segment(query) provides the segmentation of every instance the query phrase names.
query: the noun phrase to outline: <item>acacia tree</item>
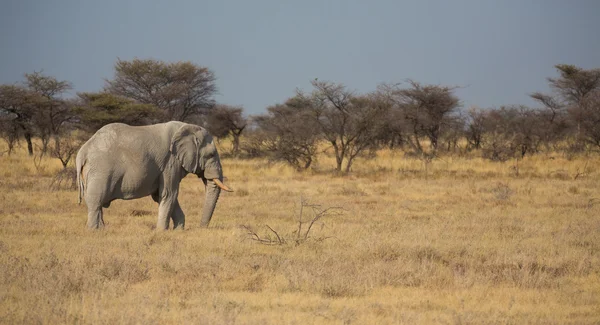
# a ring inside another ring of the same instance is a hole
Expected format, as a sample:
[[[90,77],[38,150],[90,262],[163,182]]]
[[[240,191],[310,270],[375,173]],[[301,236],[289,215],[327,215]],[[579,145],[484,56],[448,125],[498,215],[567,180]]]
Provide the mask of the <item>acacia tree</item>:
[[[215,106],[208,114],[205,125],[211,134],[220,138],[231,135],[233,139],[233,155],[235,156],[239,155],[240,147],[240,136],[248,124],[247,120],[243,115],[243,108],[234,106],[220,104]]]
[[[393,109],[393,103],[388,101],[389,108],[386,114],[386,116],[382,117],[383,124],[381,126],[381,130],[380,135],[378,139],[380,145],[387,145],[391,149],[398,147],[402,148],[407,142],[406,139],[406,133],[407,129],[403,122],[403,117],[400,111]],[[385,97],[379,96],[381,100],[387,100]]]
[[[63,129],[68,123],[74,119],[75,115],[72,110],[70,103],[62,99],[62,95],[69,90],[72,89],[72,85],[67,81],[59,81],[54,77],[45,75],[40,72],[34,72],[29,74],[25,74],[25,84],[28,89],[38,95],[41,100],[37,101],[34,117],[36,130],[38,135],[42,141],[42,153],[46,153],[51,136],[54,138],[54,146],[60,150],[61,142],[59,138]]]
[[[144,104],[151,104],[165,111],[165,120],[186,121],[195,115],[203,114],[214,105],[213,96],[217,89],[215,83],[216,79],[213,72],[207,68],[195,64],[191,62],[175,62],[167,63],[162,61],[147,59],[148,60],[137,59],[126,61],[119,59],[115,65],[115,75],[113,80],[106,80],[105,90],[110,93],[128,98]]]
[[[484,158],[497,161],[503,161],[513,158],[522,158],[526,155],[538,152],[540,145],[544,140],[544,121],[540,116],[540,111],[521,105],[515,105],[513,106],[503,106],[498,109],[476,110],[473,111],[476,117],[476,122],[471,122],[471,126],[476,123],[477,127],[477,137]]]
[[[384,119],[389,106],[375,94],[370,94],[359,96],[350,91],[342,84],[324,81],[314,80],[310,82],[314,88],[313,92],[307,95],[298,90],[296,101],[303,103],[307,103],[312,112],[314,118],[320,128],[320,132],[323,136],[333,147],[336,159],[336,171],[341,172],[344,167],[345,174],[349,172],[356,157],[367,149],[375,147],[383,129]],[[343,168],[344,160],[347,162]]]
[[[594,106],[589,104],[594,102],[594,98],[600,87],[600,69],[594,69],[586,70],[573,65],[561,64],[555,66],[561,76],[558,78],[547,78],[548,82],[552,90],[552,94],[545,94],[538,91],[529,95],[544,106],[544,114],[540,116],[548,122],[546,137],[551,140],[562,139],[571,123],[572,134],[575,134],[576,145],[585,143],[588,130],[594,134],[593,128],[589,129],[590,124],[586,122],[594,118],[594,110],[589,108]]]
[[[518,111],[504,107],[498,109],[491,109],[480,112],[483,129],[483,135],[480,143],[483,157],[495,161],[505,161],[512,158],[516,155],[518,149],[516,129],[513,126],[519,119]]]
[[[458,114],[449,118],[444,128],[442,128],[438,145],[440,147],[439,143],[443,143],[445,145],[443,149],[449,152],[455,152],[460,149],[460,141],[464,136],[464,132],[466,125],[467,118],[462,115]]]
[[[293,98],[288,100],[285,104],[280,104],[268,107],[266,114],[253,117],[253,120],[262,132],[262,142],[271,154],[274,160],[281,160],[286,162],[298,170],[308,169],[314,160],[317,153],[317,143],[321,136],[318,125],[310,109],[296,100],[298,98]]]
[[[10,136],[19,136],[14,133],[20,132],[26,140],[29,156],[33,155],[33,147],[32,138],[35,132],[35,111],[38,105],[41,101],[40,96],[24,87],[16,85],[0,85],[0,114],[3,115],[4,123],[9,125],[8,129],[12,130],[13,134]]]
[[[467,123],[465,133],[465,137],[468,143],[467,150],[475,149],[476,150],[481,148],[483,137],[485,130],[485,119],[487,115],[485,111],[480,108],[476,107],[471,107],[467,114]]]
[[[4,111],[0,107],[0,136],[6,141],[8,148],[7,152],[9,156],[12,152],[16,144],[18,144],[19,136],[20,132],[19,127],[16,123],[12,123],[14,118],[8,112]]]
[[[577,105],[570,107],[568,111],[571,116],[577,117],[576,121],[577,121],[579,129],[581,133],[580,136],[581,140],[600,149],[600,90],[597,90],[589,94]]]
[[[131,125],[147,125],[164,119],[163,111],[149,104],[143,104],[137,103],[132,100],[105,92],[93,93],[78,93],[78,100],[75,111],[79,116],[78,127],[89,132],[94,132],[106,124],[117,122],[125,123]]]
[[[514,144],[521,158],[528,154],[533,154],[539,151],[539,147],[543,140],[543,134],[544,130],[543,125],[543,121],[540,117],[539,112],[523,105],[516,105],[505,108],[506,111],[511,112],[514,117],[509,127],[515,133]]]
[[[429,140],[433,153],[437,150],[441,135],[448,129],[452,127],[456,127],[461,125],[453,114],[460,106],[460,102],[453,92],[457,87],[453,87],[434,85],[424,85],[412,80],[408,80],[410,88],[401,88],[398,84],[392,85],[386,84],[380,85],[379,90],[392,104],[392,109],[400,112],[400,117],[403,121],[404,127],[407,131],[407,141],[417,153],[422,154],[425,152],[420,138],[425,137]]]

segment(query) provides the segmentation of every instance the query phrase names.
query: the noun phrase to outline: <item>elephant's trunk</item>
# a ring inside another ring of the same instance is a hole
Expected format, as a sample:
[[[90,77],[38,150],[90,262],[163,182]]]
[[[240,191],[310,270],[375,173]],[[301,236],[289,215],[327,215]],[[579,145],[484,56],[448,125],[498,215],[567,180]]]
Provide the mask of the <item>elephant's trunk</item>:
[[[205,181],[206,187],[205,202],[202,215],[201,224],[202,227],[208,227],[218,200],[221,190],[217,185],[212,179],[208,179]]]

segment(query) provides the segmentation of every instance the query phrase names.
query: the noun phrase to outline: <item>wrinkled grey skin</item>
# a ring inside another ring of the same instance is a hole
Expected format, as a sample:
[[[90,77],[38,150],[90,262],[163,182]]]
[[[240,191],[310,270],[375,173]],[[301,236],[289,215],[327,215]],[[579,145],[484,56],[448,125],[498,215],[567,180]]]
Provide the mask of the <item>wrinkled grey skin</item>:
[[[206,188],[205,202],[201,222],[202,227],[208,226],[213,214],[221,190],[212,179],[217,178],[222,181],[223,177],[222,169],[218,153],[211,137],[206,130],[198,126],[179,122],[170,122],[145,126],[131,126],[120,123],[108,124],[96,132],[79,150],[76,160],[77,175],[79,187],[79,203],[84,197],[88,210],[87,227],[92,228],[99,228],[104,226],[102,207],[108,208],[113,200],[118,199],[128,200],[140,198],[150,195],[159,205],[157,229],[168,229],[171,218],[174,228],[183,228],[185,224],[185,216],[178,201],[178,196],[180,181],[189,173],[193,173],[202,179]]]

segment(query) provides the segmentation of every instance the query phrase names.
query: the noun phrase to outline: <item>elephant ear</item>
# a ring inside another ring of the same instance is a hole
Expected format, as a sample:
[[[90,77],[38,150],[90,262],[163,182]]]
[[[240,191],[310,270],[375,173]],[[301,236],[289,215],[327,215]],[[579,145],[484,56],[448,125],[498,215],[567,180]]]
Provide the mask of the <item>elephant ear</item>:
[[[184,125],[177,130],[173,136],[171,143],[170,150],[173,155],[175,155],[185,170],[190,173],[196,173],[199,166],[199,155],[201,139],[199,139],[195,133],[201,129],[199,127],[190,125]]]

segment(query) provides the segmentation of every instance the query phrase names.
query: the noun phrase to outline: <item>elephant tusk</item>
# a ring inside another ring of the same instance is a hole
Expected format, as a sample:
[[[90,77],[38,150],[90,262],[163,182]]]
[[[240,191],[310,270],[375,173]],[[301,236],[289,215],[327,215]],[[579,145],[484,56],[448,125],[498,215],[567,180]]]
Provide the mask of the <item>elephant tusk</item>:
[[[218,187],[225,191],[229,192],[233,192],[233,190],[225,185],[217,178],[213,179],[213,180]]]

